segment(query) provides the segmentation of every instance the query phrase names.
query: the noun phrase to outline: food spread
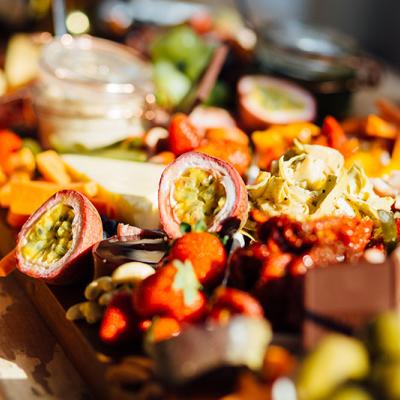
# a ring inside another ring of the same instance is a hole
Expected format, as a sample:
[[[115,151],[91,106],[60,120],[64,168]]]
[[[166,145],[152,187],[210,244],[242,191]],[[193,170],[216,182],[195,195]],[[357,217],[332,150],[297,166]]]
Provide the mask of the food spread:
[[[0,112],[0,203],[8,226],[18,232],[15,248],[0,261],[0,277],[16,270],[49,285],[62,285],[71,296],[64,318],[95,335],[111,367],[121,367],[132,354],[146,354],[160,398],[172,398],[203,378],[208,390],[214,373],[219,384],[236,382],[244,368],[252,384],[269,399],[279,400],[276,387],[285,382],[299,400],[398,399],[400,331],[398,286],[400,214],[400,107],[388,100],[377,101],[375,114],[343,120],[320,113],[314,94],[297,83],[261,72],[248,74],[255,65],[236,76],[235,67],[215,71],[221,48],[229,47],[232,58],[223,62],[247,63],[251,52],[232,32],[193,21],[163,30],[140,40],[144,60],[128,55],[130,50],[97,38],[54,38],[41,54],[39,78],[30,95],[38,113],[29,134],[17,133],[14,114],[3,122]],[[79,47],[79,57],[94,56],[88,42],[107,50],[81,66],[67,59]],[[137,383],[128,372],[126,385],[112,385],[134,397]],[[134,68],[119,69],[107,52],[128,58]],[[74,103],[60,109],[65,125],[52,113],[61,99]],[[125,95],[139,107],[134,116],[125,114]],[[95,114],[95,123],[89,119],[77,129],[76,120]],[[286,336],[295,338],[297,346],[285,345]],[[139,97],[134,88],[150,83]],[[47,76],[44,67],[50,62],[54,70]],[[105,107],[109,113],[99,116],[97,110]],[[66,75],[56,74],[58,64]]]

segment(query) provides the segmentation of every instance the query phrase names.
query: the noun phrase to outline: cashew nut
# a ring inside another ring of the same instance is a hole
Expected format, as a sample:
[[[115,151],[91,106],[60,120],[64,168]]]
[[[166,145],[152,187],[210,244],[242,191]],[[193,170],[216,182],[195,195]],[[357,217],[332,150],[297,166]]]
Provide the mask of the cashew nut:
[[[110,276],[105,276],[97,279],[88,284],[88,285],[85,290],[84,295],[87,300],[96,300],[102,293],[107,292],[108,292],[114,289],[114,285]]]
[[[80,310],[88,323],[90,324],[95,323],[101,319],[103,315],[103,308],[98,304],[94,302],[90,301],[89,302],[81,303],[80,308]]]
[[[126,283],[136,284],[140,282],[155,272],[154,268],[147,264],[140,262],[129,262],[119,266],[113,273],[111,278],[113,283],[117,284]]]

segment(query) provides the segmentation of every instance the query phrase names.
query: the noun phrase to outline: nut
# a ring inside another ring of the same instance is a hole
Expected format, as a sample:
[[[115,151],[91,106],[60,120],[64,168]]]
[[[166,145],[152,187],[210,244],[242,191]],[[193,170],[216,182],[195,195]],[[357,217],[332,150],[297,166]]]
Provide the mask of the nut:
[[[110,276],[105,276],[97,279],[88,284],[88,285],[85,290],[84,295],[87,300],[96,300],[99,296],[105,292],[108,292],[114,289],[114,285]]]
[[[91,324],[98,322],[101,319],[103,315],[103,308],[98,304],[94,302],[90,301],[79,304],[81,305],[80,306],[80,310],[88,323]]]
[[[112,276],[112,280],[114,284],[118,284],[127,283],[136,284],[140,282],[155,272],[154,268],[147,264],[140,262],[128,262],[120,266],[113,272]]]
[[[84,316],[80,308],[83,303],[79,303],[72,306],[67,310],[66,314],[66,318],[71,321],[82,319],[84,319]]]

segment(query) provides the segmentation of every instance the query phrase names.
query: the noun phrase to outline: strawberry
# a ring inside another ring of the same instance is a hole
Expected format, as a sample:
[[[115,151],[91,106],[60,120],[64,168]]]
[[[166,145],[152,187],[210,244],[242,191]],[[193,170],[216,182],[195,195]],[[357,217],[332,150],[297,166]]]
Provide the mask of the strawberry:
[[[139,332],[138,327],[138,319],[133,309],[131,300],[132,294],[126,291],[124,292],[120,292],[115,295],[107,307],[102,320],[99,332],[100,339],[107,344],[119,344],[124,342],[128,342],[138,336]]]
[[[202,138],[202,134],[198,130],[192,123],[187,115],[180,113],[173,115],[170,123],[169,130],[169,142],[170,150],[177,156],[189,151],[191,151],[198,147]]]
[[[231,315],[240,314],[257,318],[262,318],[264,314],[261,306],[257,300],[249,294],[240,290],[231,288],[221,288],[216,293],[212,307],[209,316],[211,319],[223,322],[229,319]]]
[[[181,330],[181,325],[176,319],[168,317],[159,317],[154,320],[148,332],[150,337],[150,340],[156,342],[168,339],[172,337],[177,335]]]
[[[170,254],[170,259],[176,259],[182,261],[190,261],[194,269],[196,275],[200,283],[204,286],[208,286],[218,282],[222,279],[226,265],[227,257],[225,249],[219,238],[212,234],[207,232],[191,232],[176,240],[173,245]]]
[[[196,149],[196,151],[218,158],[227,162],[231,163],[239,173],[240,175],[244,175],[248,168],[251,162],[251,156],[250,151],[248,146],[229,140],[214,139],[212,140],[207,140],[203,141],[202,145]]]
[[[144,318],[152,318],[155,316],[163,316],[173,318],[180,322],[185,321],[195,321],[201,318],[205,312],[206,302],[206,296],[199,290],[201,286],[194,272],[191,264],[187,262],[184,263],[178,260],[175,260],[158,269],[156,273],[143,280],[135,289],[133,295],[133,302],[134,308],[139,315]]]

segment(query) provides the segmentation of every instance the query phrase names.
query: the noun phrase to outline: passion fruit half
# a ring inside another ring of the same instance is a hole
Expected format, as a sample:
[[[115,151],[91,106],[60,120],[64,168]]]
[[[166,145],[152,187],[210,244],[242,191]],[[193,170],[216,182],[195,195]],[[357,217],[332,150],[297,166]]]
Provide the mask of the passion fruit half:
[[[161,177],[159,188],[158,199],[161,223],[164,230],[170,238],[182,237],[181,224],[186,223],[193,227],[199,223],[204,223],[209,232],[218,232],[221,228],[224,221],[229,218],[237,218],[240,222],[240,226],[244,225],[247,219],[248,209],[248,198],[245,184],[236,169],[228,162],[197,152],[188,152],[179,157],[165,169]]]
[[[261,129],[276,124],[287,124],[297,122],[305,122],[314,120],[316,116],[316,103],[312,94],[293,82],[267,76],[245,76],[240,79],[238,85],[239,107],[239,112],[242,124],[249,129]]]
[[[102,240],[103,234],[102,222],[99,214],[90,201],[83,195],[78,192],[70,190],[64,190],[58,192],[44,203],[27,221],[23,226],[18,236],[16,249],[17,267],[21,272],[32,277],[41,279],[53,284],[66,284],[76,281],[90,273],[88,260],[82,263],[85,254],[91,255],[89,251],[94,244]]]

